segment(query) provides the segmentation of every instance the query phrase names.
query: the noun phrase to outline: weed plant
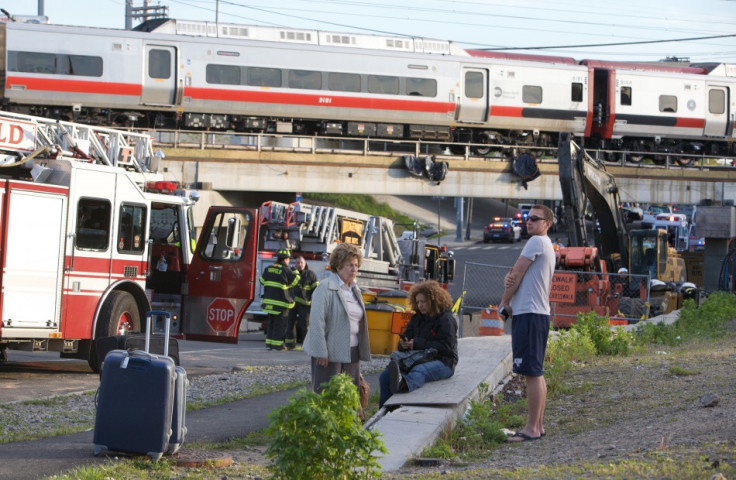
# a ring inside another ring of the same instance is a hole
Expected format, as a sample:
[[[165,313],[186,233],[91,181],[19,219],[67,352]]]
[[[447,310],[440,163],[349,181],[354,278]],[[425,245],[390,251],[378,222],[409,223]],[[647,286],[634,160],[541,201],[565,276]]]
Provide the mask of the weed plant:
[[[379,478],[381,471],[375,452],[387,453],[380,432],[364,429],[358,415],[360,397],[349,376],[342,374],[333,377],[321,394],[303,389],[289,399],[288,403],[269,414],[270,424],[266,433],[272,438],[266,453],[268,457],[274,459],[274,463],[268,467],[274,474],[274,479],[301,479],[324,480],[341,479],[345,480]]]
[[[638,341],[642,344],[659,344],[673,346],[695,338],[715,338],[721,336],[725,330],[727,322],[736,317],[736,296],[725,292],[714,292],[698,307],[691,298],[685,301],[677,319],[674,323],[668,326],[661,324],[654,325],[648,322],[639,326],[636,331]]]

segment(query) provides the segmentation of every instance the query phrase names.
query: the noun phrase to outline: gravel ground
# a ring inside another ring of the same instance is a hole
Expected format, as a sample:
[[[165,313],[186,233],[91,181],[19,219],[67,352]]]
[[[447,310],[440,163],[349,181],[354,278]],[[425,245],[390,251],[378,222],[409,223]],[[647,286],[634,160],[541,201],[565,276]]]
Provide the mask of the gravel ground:
[[[564,381],[567,392],[549,399],[545,415],[546,436],[542,440],[505,445],[489,452],[487,457],[461,466],[450,463],[434,468],[420,468],[408,464],[398,473],[387,475],[383,478],[426,478],[429,473],[447,475],[453,473],[464,479],[517,477],[498,470],[507,468],[509,473],[521,467],[556,467],[587,462],[604,465],[625,462],[655,462],[654,458],[664,456],[670,459],[696,458],[703,463],[702,476],[677,478],[710,478],[728,465],[732,473],[736,467],[736,382],[733,375],[736,362],[736,323],[732,320],[729,333],[721,338],[675,347],[651,347],[647,351],[627,356],[599,357],[590,365],[578,365]],[[512,381],[505,388],[505,395],[524,396],[522,382]],[[596,478],[595,474],[580,474],[560,478]],[[669,478],[661,475],[648,476],[638,474],[636,478]]]
[[[8,439],[31,435],[42,435],[71,428],[88,427],[93,426],[95,416],[94,393],[86,393],[60,396],[28,402],[9,403],[0,405],[0,438]],[[246,367],[227,373],[190,377],[190,384],[187,393],[187,403],[209,403],[225,397],[244,397],[267,386],[272,388],[285,384],[310,381],[310,366],[275,365]],[[361,367],[364,372],[380,371],[387,365],[387,357],[376,357],[370,362],[362,362]]]

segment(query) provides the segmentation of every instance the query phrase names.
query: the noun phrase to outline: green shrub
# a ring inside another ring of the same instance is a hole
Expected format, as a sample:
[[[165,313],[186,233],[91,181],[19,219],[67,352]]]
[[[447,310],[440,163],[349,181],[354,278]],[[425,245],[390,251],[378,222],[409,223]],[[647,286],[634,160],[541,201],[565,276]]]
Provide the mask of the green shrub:
[[[636,332],[636,338],[639,344],[653,344],[676,345],[694,338],[714,338],[722,335],[728,322],[736,317],[736,296],[727,292],[714,292],[698,307],[692,299],[685,300],[683,307],[679,312],[677,320],[671,326],[660,323],[655,325],[647,322],[638,325]]]
[[[276,461],[269,468],[274,474],[275,479],[343,480],[378,478],[381,472],[375,452],[387,453],[380,433],[363,429],[358,413],[360,399],[351,378],[343,374],[333,377],[320,395],[302,388],[283,406],[269,413],[270,424],[267,430],[272,439],[267,450],[267,455]]]
[[[591,311],[585,314],[580,313],[577,317],[577,322],[571,328],[578,331],[585,335],[589,336],[593,343],[598,354],[609,355],[626,354],[630,352],[634,339],[632,334],[620,328],[611,329],[608,317],[604,316],[600,316]]]
[[[571,368],[574,363],[581,363],[589,361],[596,356],[597,350],[590,336],[578,329],[562,330],[554,335],[550,335],[547,346],[544,368],[544,374],[548,389],[550,394],[561,392],[563,388],[562,379]]]

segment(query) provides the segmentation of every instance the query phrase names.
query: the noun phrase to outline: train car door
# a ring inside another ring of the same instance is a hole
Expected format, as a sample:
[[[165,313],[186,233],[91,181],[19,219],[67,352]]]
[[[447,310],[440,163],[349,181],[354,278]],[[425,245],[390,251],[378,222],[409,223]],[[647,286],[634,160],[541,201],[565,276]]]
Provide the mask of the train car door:
[[[188,285],[188,296],[186,297],[183,324],[183,331],[186,339],[214,341],[229,343],[237,342],[239,328],[247,308],[254,298],[256,275],[256,255],[258,239],[258,228],[257,213],[255,209],[228,207],[210,207],[187,275]]]
[[[150,105],[173,105],[176,99],[177,73],[177,56],[176,48],[168,46],[150,45],[145,45],[145,63],[144,82],[141,100],[143,104]]]
[[[706,118],[704,131],[704,135],[721,137],[724,136],[729,136],[733,128],[734,116],[734,112],[730,112],[730,107],[729,88],[722,86],[707,84],[707,95]]]
[[[460,101],[460,105],[457,111],[457,120],[461,122],[476,123],[482,123],[487,120],[488,110],[488,71],[485,69],[463,67],[463,87]]]

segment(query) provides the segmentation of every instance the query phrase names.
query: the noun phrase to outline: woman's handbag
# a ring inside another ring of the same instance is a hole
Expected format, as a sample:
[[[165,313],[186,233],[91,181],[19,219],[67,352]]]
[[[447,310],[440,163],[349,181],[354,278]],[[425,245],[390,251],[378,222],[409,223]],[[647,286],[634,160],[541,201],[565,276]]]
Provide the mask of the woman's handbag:
[[[390,359],[398,364],[399,368],[402,373],[408,373],[414,366],[431,361],[437,358],[438,350],[432,348],[421,350],[395,351],[390,354]]]
[[[361,374],[359,377],[359,394],[360,406],[365,409],[368,405],[370,396],[370,385]]]

